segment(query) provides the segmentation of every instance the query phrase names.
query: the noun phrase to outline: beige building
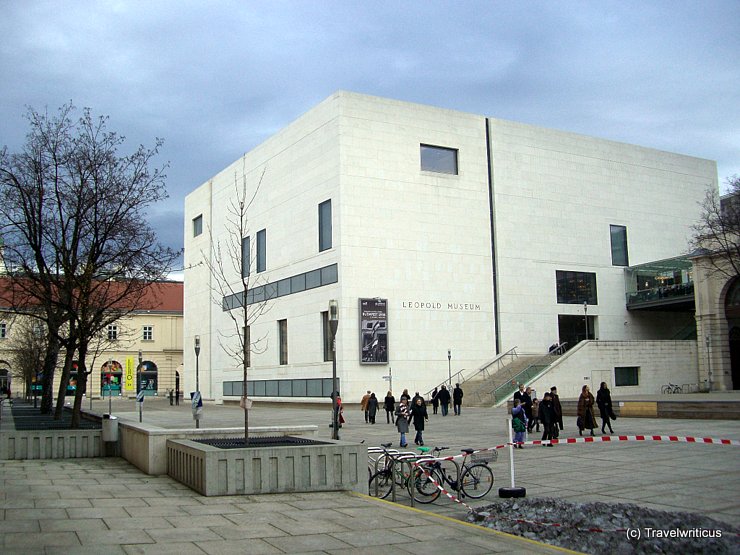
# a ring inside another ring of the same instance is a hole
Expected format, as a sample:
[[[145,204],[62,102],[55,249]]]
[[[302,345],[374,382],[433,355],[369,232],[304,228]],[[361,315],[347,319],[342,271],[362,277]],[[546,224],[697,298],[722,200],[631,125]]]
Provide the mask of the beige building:
[[[157,285],[157,292],[145,297],[143,307],[108,327],[98,344],[91,345],[86,367],[91,372],[88,390],[94,398],[110,395],[132,397],[141,389],[146,396],[167,395],[170,390],[177,388],[181,391],[183,386],[179,384],[183,363],[183,282],[164,282]],[[11,382],[11,389],[15,395],[21,395],[24,390],[23,379],[14,372],[15,358],[14,334],[28,328],[22,325],[22,317],[17,317],[7,311],[0,314],[0,388]],[[73,370],[66,395],[73,395],[76,387],[76,374]],[[63,365],[63,358],[59,359],[59,366]],[[58,383],[55,379],[55,392]]]

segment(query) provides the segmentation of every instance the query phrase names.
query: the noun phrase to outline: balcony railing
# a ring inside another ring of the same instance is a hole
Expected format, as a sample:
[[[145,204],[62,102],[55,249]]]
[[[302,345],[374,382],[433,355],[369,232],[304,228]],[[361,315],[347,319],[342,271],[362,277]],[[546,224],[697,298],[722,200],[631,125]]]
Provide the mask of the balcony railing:
[[[694,282],[663,286],[626,293],[626,302],[628,306],[633,305],[664,300],[670,301],[686,299],[694,296]]]

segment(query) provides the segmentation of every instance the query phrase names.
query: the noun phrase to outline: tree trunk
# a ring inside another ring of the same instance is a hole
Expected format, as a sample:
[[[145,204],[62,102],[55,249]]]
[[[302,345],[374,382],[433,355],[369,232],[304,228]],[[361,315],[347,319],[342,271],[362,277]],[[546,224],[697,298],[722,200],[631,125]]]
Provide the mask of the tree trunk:
[[[88,345],[86,340],[82,339],[80,342],[78,352],[79,356],[78,363],[78,384],[75,396],[71,423],[71,427],[75,429],[79,428],[81,419],[82,399],[82,391],[85,390],[87,378],[86,365],[85,361],[86,359]]]
[[[43,368],[42,389],[42,397],[40,410],[42,414],[51,414],[53,405],[53,380],[57,362],[59,349],[59,341],[56,333],[50,331],[49,336],[49,340],[44,360]]]
[[[57,401],[54,415],[54,419],[58,420],[62,418],[63,410],[65,403],[66,392],[69,381],[75,351],[74,342],[70,339],[65,350],[65,359],[61,377],[60,378],[58,390]]]

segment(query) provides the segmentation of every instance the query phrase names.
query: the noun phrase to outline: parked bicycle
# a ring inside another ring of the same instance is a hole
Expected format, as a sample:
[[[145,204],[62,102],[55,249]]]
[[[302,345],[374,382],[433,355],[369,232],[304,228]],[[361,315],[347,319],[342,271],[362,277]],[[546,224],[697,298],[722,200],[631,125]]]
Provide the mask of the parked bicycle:
[[[677,394],[684,393],[680,385],[670,383],[662,386],[661,391],[662,394]]]
[[[368,450],[369,454],[368,468],[369,476],[369,495],[385,499],[393,491],[394,483],[397,491],[401,489],[408,490],[411,476],[413,475],[413,462],[418,460],[431,450],[427,447],[418,447],[419,455],[412,452],[400,452],[394,449],[390,449],[392,443],[385,443],[379,448],[372,448]],[[377,458],[372,456],[378,454]]]
[[[461,464],[456,467],[457,471],[454,476],[448,469],[443,466],[441,461],[434,459],[417,461],[419,465],[414,472],[412,481],[410,483],[410,492],[418,503],[432,503],[438,498],[441,492],[437,485],[447,485],[461,496],[476,499],[482,498],[490,492],[494,483],[494,475],[488,463],[496,459],[496,451],[491,451],[474,455],[475,449],[461,449],[464,456]],[[435,457],[450,447],[434,447],[433,452]]]

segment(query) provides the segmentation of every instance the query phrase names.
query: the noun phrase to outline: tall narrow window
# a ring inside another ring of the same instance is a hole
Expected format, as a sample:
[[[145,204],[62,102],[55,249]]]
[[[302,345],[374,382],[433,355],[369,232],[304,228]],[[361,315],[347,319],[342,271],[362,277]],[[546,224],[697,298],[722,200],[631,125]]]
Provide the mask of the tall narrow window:
[[[323,361],[331,361],[333,356],[332,343],[332,337],[329,325],[329,311],[321,312],[322,330],[323,354]]]
[[[250,274],[250,236],[242,238],[241,253],[242,278],[248,277]]]
[[[328,200],[319,204],[319,252],[332,248],[332,213],[331,200]]]
[[[612,258],[612,264],[615,266],[628,266],[628,252],[626,226],[610,225],[611,250]]]
[[[144,325],[143,328],[142,340],[147,341],[152,341],[153,339],[153,326],[149,325]]]
[[[110,324],[108,327],[107,332],[108,340],[112,341],[116,341],[118,338],[118,334],[117,325],[115,324]]]
[[[458,151],[455,149],[422,144],[420,146],[421,170],[426,171],[456,175],[458,174]]]
[[[279,348],[279,365],[288,365],[288,349],[287,326],[287,320],[278,320]]]
[[[266,268],[266,230],[264,229],[257,233],[257,243],[256,247],[257,251],[256,255],[257,259],[257,272],[264,272]]]
[[[7,338],[7,326],[6,322],[0,322],[0,339],[4,339]]]
[[[250,326],[241,327],[243,331],[244,351],[245,361],[247,367],[251,367],[251,343]]]
[[[203,226],[202,215],[198,216],[192,220],[193,222],[193,236],[195,237],[200,235],[203,231]]]

